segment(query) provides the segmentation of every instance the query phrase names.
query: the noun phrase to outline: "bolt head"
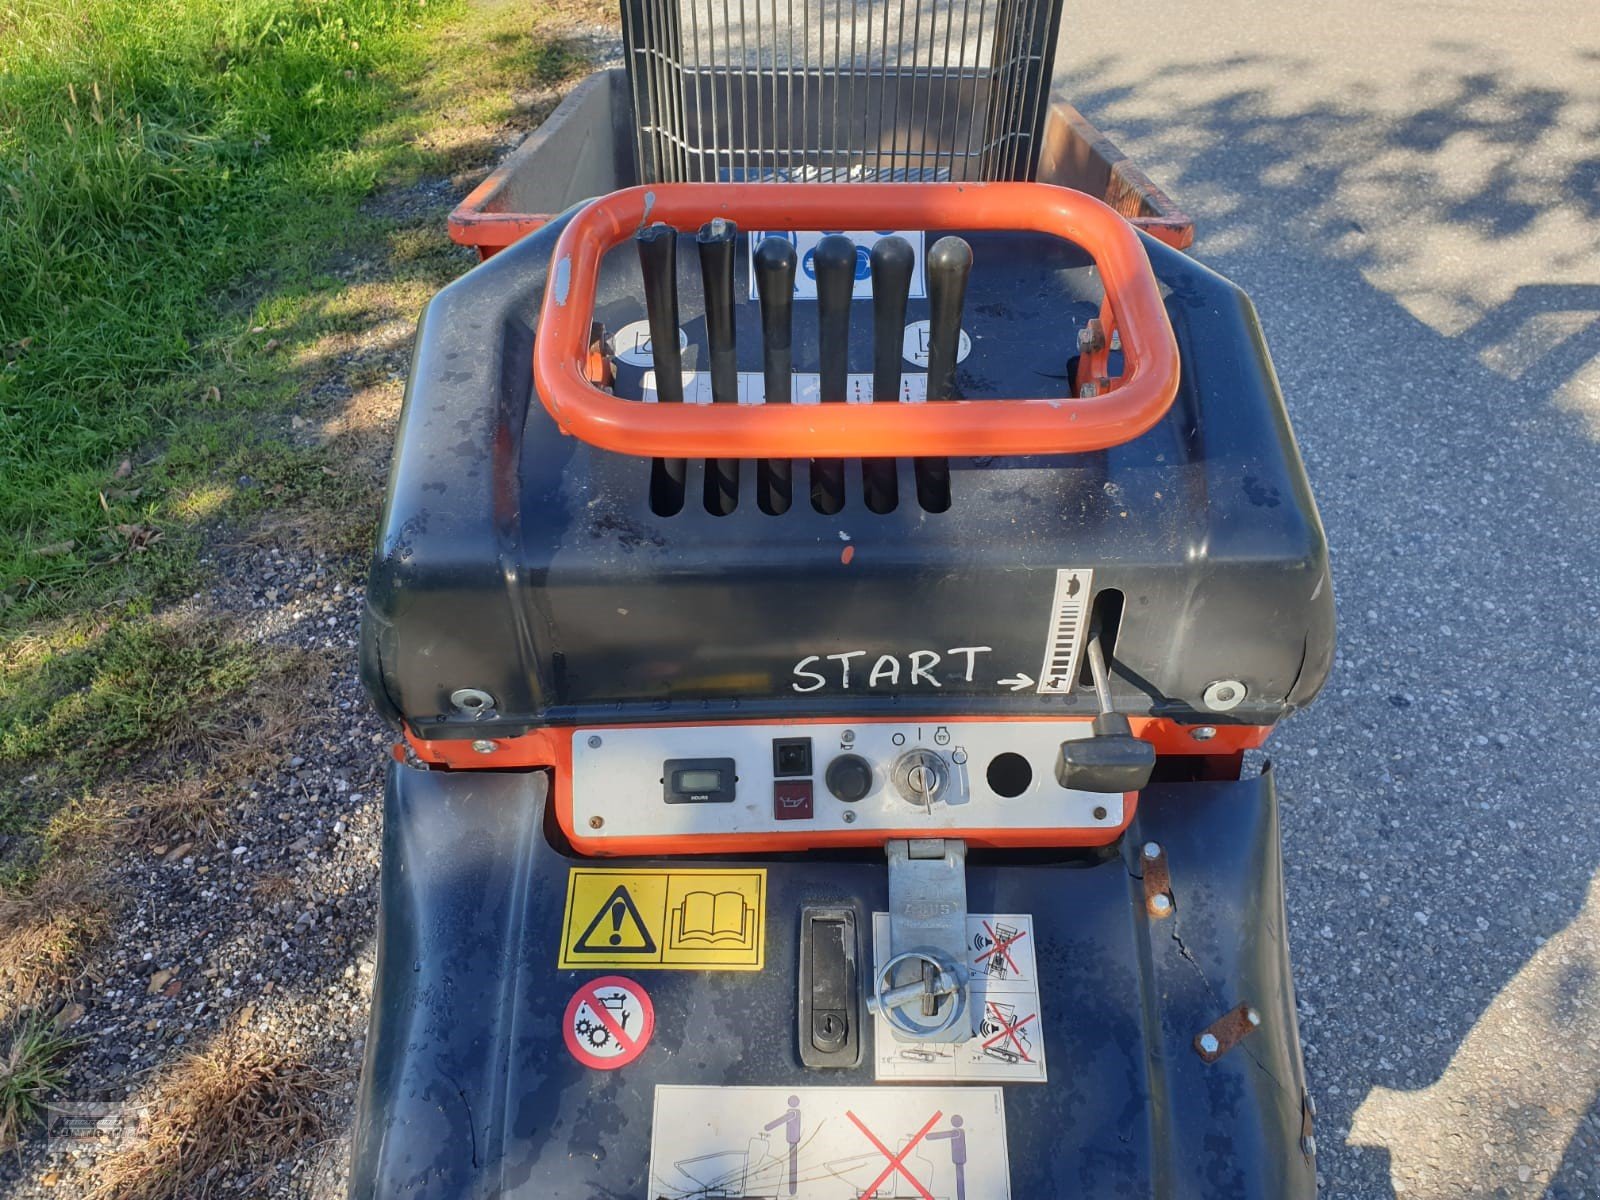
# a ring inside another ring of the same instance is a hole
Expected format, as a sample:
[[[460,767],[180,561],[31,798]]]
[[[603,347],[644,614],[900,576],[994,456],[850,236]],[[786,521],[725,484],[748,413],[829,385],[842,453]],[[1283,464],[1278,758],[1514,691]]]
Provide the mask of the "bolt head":
[[[602,738],[598,735],[591,735],[587,740],[588,747],[592,749],[598,749],[602,744]]]
[[[1212,726],[1202,726],[1191,729],[1190,736],[1194,740],[1202,742],[1212,740],[1217,735],[1217,729]]]
[[[472,749],[476,752],[482,754],[490,754],[495,752],[498,747],[496,742],[491,739],[477,739],[472,742]]]
[[[604,823],[604,819],[597,815],[589,817],[588,824],[591,829],[599,829],[603,827]]]
[[[1210,1033],[1202,1034],[1199,1040],[1199,1045],[1202,1051],[1209,1055],[1213,1055],[1217,1053],[1220,1047],[1220,1043],[1216,1037]]]
[[[1302,1148],[1304,1153],[1307,1157],[1314,1158],[1317,1152],[1316,1141],[1314,1135],[1306,1135],[1302,1140]]]
[[[1144,858],[1148,860],[1157,860],[1161,855],[1162,851],[1161,846],[1157,843],[1152,841],[1144,844],[1142,850]]]
[[[1172,905],[1171,898],[1164,893],[1159,893],[1150,899],[1150,908],[1156,915],[1163,916],[1170,912]]]
[[[1249,1024],[1253,1027],[1259,1027],[1261,1023],[1261,1016],[1258,1010],[1251,1008],[1246,1011],[1246,1018]]]

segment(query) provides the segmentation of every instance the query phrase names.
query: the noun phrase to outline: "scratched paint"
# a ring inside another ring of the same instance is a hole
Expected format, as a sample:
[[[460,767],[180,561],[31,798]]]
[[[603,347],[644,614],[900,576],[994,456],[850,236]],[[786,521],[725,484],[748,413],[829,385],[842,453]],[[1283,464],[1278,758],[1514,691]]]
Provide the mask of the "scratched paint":
[[[555,299],[558,306],[565,306],[569,297],[572,266],[570,256],[564,256],[556,263],[555,278],[553,283]]]

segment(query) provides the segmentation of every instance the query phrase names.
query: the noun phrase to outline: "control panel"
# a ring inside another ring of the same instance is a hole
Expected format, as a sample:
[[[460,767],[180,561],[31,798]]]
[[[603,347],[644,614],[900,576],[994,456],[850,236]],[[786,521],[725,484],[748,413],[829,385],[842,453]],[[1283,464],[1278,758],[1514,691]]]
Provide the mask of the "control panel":
[[[572,824],[584,839],[758,835],[781,836],[829,833],[961,836],[967,831],[1026,832],[1119,830],[1124,823],[1124,795],[1069,789],[1057,780],[1062,744],[1092,736],[1090,720],[1039,722],[996,721],[617,727],[578,729],[572,734]]]

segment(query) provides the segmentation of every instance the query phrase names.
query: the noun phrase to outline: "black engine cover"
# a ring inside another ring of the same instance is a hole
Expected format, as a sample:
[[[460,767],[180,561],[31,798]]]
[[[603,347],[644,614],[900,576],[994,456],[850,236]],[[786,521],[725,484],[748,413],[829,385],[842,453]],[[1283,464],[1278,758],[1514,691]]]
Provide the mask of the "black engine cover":
[[[599,451],[560,432],[531,388],[530,353],[547,270],[560,219],[451,284],[429,305],[420,329],[368,598],[362,650],[367,683],[381,709],[425,737],[506,735],[553,723],[899,712],[1062,715],[1095,711],[1090,689],[1043,695],[1037,689],[1061,569],[1092,570],[1092,591],[1123,594],[1112,681],[1120,711],[1267,725],[1314,697],[1331,665],[1334,613],[1325,540],[1252,305],[1239,289],[1189,258],[1145,238],[1183,356],[1182,386],[1170,412],[1150,433],[1111,451],[1070,456],[952,460],[949,510],[923,511],[908,460],[899,460],[899,506],[880,515],[863,504],[860,462],[847,463],[844,510],[824,516],[809,504],[805,461],[794,463],[794,506],[776,517],[757,507],[755,463],[742,463],[738,508],[715,516],[701,502],[705,464],[688,464],[688,504],[672,517],[651,511],[649,461]],[[1040,235],[976,233],[964,324],[974,345],[957,378],[965,397],[1065,395],[1077,329],[1098,312],[1097,275],[1076,246]],[[606,258],[596,315],[612,332],[644,317],[638,261],[627,245]],[[679,248],[686,367],[705,367],[704,318],[692,241]],[[758,309],[744,291],[747,245],[739,239],[739,369],[760,371]],[[817,370],[815,303],[795,303],[795,370]],[[871,301],[853,304],[850,370],[871,372]],[[1224,717],[1203,705],[1203,691],[1216,680],[1239,680],[1248,692]],[[491,693],[494,710],[470,716],[450,703],[461,687]],[[637,395],[638,373],[622,373],[618,392]],[[927,317],[926,301],[912,299],[909,320]]]

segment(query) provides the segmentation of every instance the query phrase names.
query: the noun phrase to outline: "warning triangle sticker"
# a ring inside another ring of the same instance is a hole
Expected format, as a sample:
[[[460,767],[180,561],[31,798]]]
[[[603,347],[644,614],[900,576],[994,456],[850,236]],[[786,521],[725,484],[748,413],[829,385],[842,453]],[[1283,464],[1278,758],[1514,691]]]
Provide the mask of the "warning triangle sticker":
[[[655,954],[657,946],[626,886],[620,884],[609,895],[568,952],[572,954]]]

